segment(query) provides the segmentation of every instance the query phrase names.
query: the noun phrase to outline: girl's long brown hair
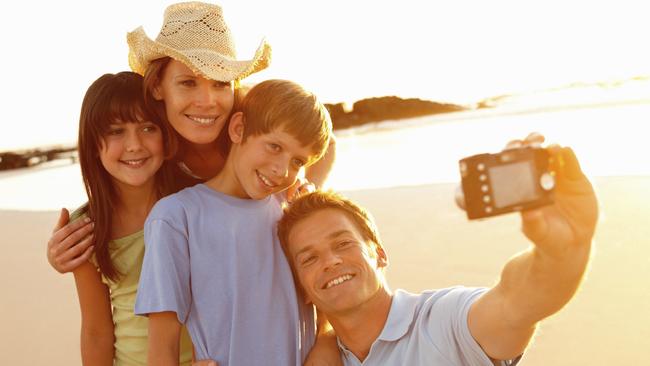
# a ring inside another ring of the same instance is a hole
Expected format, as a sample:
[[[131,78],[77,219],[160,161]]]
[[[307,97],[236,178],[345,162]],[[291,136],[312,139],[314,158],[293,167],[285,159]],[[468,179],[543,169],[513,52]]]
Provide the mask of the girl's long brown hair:
[[[132,72],[121,72],[116,74],[105,74],[92,83],[86,93],[82,104],[79,123],[78,152],[82,175],[89,202],[83,209],[95,224],[94,233],[95,239],[95,257],[101,273],[110,280],[115,281],[121,276],[110,257],[109,249],[112,227],[112,216],[118,203],[119,198],[112,182],[111,175],[106,171],[99,158],[99,154],[103,139],[108,132],[111,123],[150,121],[162,129],[165,152],[168,157],[171,151],[167,137],[169,133],[167,124],[162,122],[156,115],[145,106],[142,76]],[[174,191],[173,166],[166,160],[156,174],[156,193],[159,198]]]

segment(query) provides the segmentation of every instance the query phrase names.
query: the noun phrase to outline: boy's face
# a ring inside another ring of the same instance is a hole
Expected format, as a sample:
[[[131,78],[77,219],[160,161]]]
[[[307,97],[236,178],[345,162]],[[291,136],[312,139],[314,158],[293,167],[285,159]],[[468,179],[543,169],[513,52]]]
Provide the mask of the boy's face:
[[[304,167],[312,163],[316,157],[311,146],[305,146],[289,133],[280,130],[276,130],[265,134],[250,136],[243,143],[240,131],[230,132],[233,143],[228,159],[232,159],[232,167],[233,173],[229,180],[228,188],[226,193],[241,198],[262,199],[270,195],[284,190],[293,185]],[[235,117],[230,124],[241,123]],[[229,128],[237,130],[238,126],[234,125]]]
[[[382,270],[387,264],[387,259],[382,247],[364,239],[362,233],[352,220],[343,211],[329,208],[317,211],[296,223],[291,229],[288,236],[287,254],[300,284],[305,292],[306,300],[313,303],[320,310],[327,314],[336,315],[357,309],[365,304],[369,304],[387,294],[387,290],[384,286],[384,276]]]

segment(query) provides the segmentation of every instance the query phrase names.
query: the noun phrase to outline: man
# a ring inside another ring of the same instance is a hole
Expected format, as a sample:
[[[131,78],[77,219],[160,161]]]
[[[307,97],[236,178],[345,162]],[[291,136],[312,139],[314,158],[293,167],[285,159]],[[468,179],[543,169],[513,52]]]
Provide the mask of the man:
[[[592,239],[597,219],[597,202],[591,185],[580,169],[578,162],[571,149],[555,146],[548,149],[553,159],[556,175],[555,204],[522,213],[522,231],[535,245],[505,263],[499,283],[490,289],[457,287],[424,292],[416,296],[399,290],[392,294],[386,283],[383,271],[389,262],[371,218],[365,211],[346,199],[334,193],[316,192],[303,196],[285,210],[285,214],[278,226],[279,237],[306,300],[312,302],[322,314],[326,315],[337,336],[344,365],[487,365],[515,365],[532,337],[538,322],[560,310],[576,292],[588,264]]]

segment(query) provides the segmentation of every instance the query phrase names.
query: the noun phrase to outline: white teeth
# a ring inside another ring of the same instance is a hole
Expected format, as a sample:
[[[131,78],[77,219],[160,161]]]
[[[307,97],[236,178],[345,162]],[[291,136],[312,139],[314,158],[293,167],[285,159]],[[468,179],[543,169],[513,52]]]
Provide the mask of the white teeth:
[[[353,278],[353,276],[349,274],[347,274],[334,279],[330,281],[326,284],[325,289],[328,289],[332,287],[340,284],[349,280]]]
[[[122,162],[128,165],[135,166],[142,165],[146,159],[147,158],[142,158],[144,159],[126,160],[122,160]]]
[[[257,172],[258,177],[262,180],[264,184],[270,187],[274,187],[275,185],[274,183],[264,176],[261,173]]]
[[[202,118],[188,115],[187,117],[197,123],[206,125],[209,124],[213,123],[216,119],[217,118]]]

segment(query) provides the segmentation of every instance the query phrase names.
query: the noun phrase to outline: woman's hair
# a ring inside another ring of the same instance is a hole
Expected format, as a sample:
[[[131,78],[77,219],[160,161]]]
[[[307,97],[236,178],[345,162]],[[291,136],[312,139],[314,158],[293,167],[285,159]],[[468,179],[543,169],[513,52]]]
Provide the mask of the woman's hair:
[[[149,121],[157,125],[163,133],[164,152],[169,155],[170,147],[164,137],[168,135],[167,126],[163,123],[146,107],[143,96],[143,77],[133,72],[121,72],[116,74],[105,74],[92,83],[86,93],[82,104],[79,123],[78,152],[82,176],[89,201],[84,210],[95,223],[95,256],[99,269],[104,276],[111,280],[116,280],[120,275],[111,260],[108,244],[111,239],[112,215],[119,201],[111,176],[100,161],[99,156],[104,139],[113,123]],[[168,162],[164,162],[155,177],[157,196],[161,197],[174,191],[172,167]]]
[[[154,112],[157,118],[169,126],[167,130],[170,132],[167,137],[170,143],[170,150],[173,156],[184,154],[184,146],[188,143],[170,124],[166,114],[164,100],[157,100],[154,96],[154,89],[160,85],[167,66],[172,59],[169,57],[164,57],[151,61],[144,74],[144,85],[143,89],[145,102],[148,108]],[[227,132],[229,126],[226,124],[222,129],[216,140],[217,146],[224,157],[226,157],[230,148],[231,142]],[[241,101],[240,90],[240,80],[234,80],[234,96],[235,101],[228,119],[228,124],[231,116],[239,107]]]

